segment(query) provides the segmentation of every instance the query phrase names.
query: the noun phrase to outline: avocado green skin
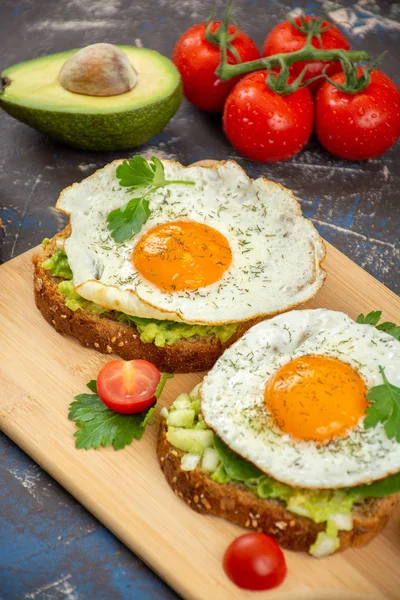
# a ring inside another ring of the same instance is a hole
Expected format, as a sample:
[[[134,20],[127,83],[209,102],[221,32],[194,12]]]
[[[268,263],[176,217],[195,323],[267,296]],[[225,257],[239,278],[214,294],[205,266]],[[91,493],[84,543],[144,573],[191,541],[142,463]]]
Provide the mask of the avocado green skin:
[[[9,102],[0,96],[0,106],[9,114],[18,120],[57,140],[81,149],[105,151],[132,148],[143,144],[163,129],[179,108],[183,94],[180,80],[174,91],[168,96],[144,107],[112,113],[102,114],[70,113],[29,108]]]

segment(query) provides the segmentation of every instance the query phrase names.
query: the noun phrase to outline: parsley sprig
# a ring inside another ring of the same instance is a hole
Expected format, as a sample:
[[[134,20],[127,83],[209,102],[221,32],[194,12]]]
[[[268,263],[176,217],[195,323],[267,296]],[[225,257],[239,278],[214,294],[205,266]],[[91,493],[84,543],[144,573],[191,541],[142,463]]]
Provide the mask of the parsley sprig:
[[[384,370],[381,366],[379,368],[384,384],[371,388],[366,397],[371,403],[366,410],[366,417],[364,421],[364,425],[365,429],[369,429],[375,426],[380,422],[384,423],[384,427],[386,434],[389,439],[395,438],[398,443],[400,443],[400,388],[393,385],[387,380]]]
[[[125,241],[140,231],[142,227],[147,221],[150,215],[149,203],[148,196],[157,189],[173,184],[194,185],[193,181],[173,180],[165,180],[164,167],[162,163],[158,158],[153,156],[150,163],[138,154],[128,161],[125,161],[117,167],[116,174],[122,187],[127,187],[129,192],[135,192],[140,189],[147,188],[146,192],[140,196],[132,198],[122,207],[114,210],[110,212],[107,218],[107,223],[112,238],[118,243]]]
[[[86,449],[113,446],[114,450],[119,450],[132,443],[134,439],[138,440],[142,438],[146,427],[156,408],[156,404],[161,394],[167,379],[174,376],[171,374],[163,374],[155,391],[156,402],[149,410],[131,415],[125,415],[117,413],[107,408],[98,395],[95,380],[90,381],[86,386],[94,393],[77,395],[70,406],[68,417],[75,422],[78,428],[74,435],[76,447]]]
[[[384,427],[386,434],[389,439],[395,438],[398,443],[400,443],[400,389],[389,382],[385,374],[383,367],[379,365],[379,370],[383,380],[383,384],[371,388],[366,397],[370,404],[366,410],[366,417],[364,421],[364,428],[369,429],[375,426],[379,423],[384,423]],[[357,323],[375,326],[379,330],[389,334],[400,341],[400,326],[390,322],[379,323],[382,315],[382,311],[372,311],[366,315],[360,314],[357,318]]]
[[[357,318],[357,323],[364,324],[369,324],[375,326],[379,330],[389,334],[396,339],[400,341],[400,325],[397,325],[391,322],[387,322],[379,323],[382,315],[382,311],[372,311],[366,315],[360,314]]]
[[[388,476],[383,479],[373,482],[373,483],[351,488],[347,491],[349,491],[360,497],[383,497],[394,494],[400,492],[400,473],[393,474],[395,475]]]

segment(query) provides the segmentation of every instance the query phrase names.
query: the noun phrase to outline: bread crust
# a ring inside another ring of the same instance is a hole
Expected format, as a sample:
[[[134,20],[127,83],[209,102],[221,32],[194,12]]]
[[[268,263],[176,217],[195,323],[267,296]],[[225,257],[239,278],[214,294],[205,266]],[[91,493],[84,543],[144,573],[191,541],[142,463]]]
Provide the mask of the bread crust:
[[[325,529],[325,524],[317,524],[309,518],[297,515],[287,510],[284,503],[276,499],[260,499],[243,485],[234,483],[222,484],[214,482],[209,475],[198,467],[191,471],[182,471],[180,466],[183,453],[171,445],[166,439],[167,427],[164,419],[160,426],[157,449],[158,460],[168,483],[176,495],[183,499],[191,508],[200,513],[222,517],[246,529],[265,533],[274,537],[281,546],[289,550],[307,552],[316,539],[317,534]],[[358,547],[366,545],[378,534],[388,521],[397,503],[399,494],[382,498],[369,498],[353,507],[353,530],[339,532],[340,547],[337,552],[342,551],[350,547]]]
[[[57,288],[61,279],[52,275],[50,271],[43,269],[42,263],[54,253],[58,237],[69,237],[71,229],[69,225],[51,239],[41,254],[34,254],[33,259],[34,295],[36,305],[48,323],[54,327],[61,334],[74,337],[83,345],[107,354],[114,353],[126,360],[141,359],[150,361],[162,371],[180,373],[199,372],[209,370],[227,347],[236,341],[250,327],[262,320],[261,317],[239,324],[236,332],[228,341],[223,343],[213,335],[201,336],[180,340],[174,344],[160,348],[151,343],[143,343],[135,326],[117,321],[113,318],[112,313],[94,314],[84,310],[72,311],[66,307],[63,296]]]

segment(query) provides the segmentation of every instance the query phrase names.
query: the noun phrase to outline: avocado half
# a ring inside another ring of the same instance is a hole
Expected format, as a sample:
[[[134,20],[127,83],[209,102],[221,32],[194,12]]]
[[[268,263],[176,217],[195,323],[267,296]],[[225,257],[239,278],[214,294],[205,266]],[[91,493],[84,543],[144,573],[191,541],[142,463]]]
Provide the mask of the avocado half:
[[[182,98],[182,86],[179,72],[170,60],[153,50],[128,46],[118,46],[127,56],[138,75],[138,81],[134,88],[120,95],[103,97],[78,94],[65,90],[58,81],[58,75],[62,66],[78,49],[41,57],[11,66],[1,73],[3,85],[0,95],[0,105],[10,115],[43,133],[75,147],[93,150],[114,150],[134,147],[144,143],[163,129],[178,109]]]

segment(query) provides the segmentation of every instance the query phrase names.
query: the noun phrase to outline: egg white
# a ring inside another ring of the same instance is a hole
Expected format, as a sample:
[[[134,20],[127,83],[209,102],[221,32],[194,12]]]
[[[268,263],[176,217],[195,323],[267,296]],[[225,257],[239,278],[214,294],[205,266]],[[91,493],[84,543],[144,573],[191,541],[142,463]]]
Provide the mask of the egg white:
[[[300,206],[288,190],[264,179],[251,180],[234,161],[220,163],[214,168],[195,166],[186,168],[178,163],[163,161],[166,178],[193,181],[195,186],[173,185],[157,190],[149,196],[151,215],[141,231],[126,242],[118,244],[112,239],[107,227],[106,217],[113,209],[123,206],[133,195],[120,187],[115,172],[119,160],[108,165],[90,177],[64,191],[57,204],[58,209],[70,214],[72,233],[65,246],[77,291],[83,297],[107,308],[142,317],[174,320],[189,323],[217,324],[242,321],[287,310],[313,296],[322,284],[325,274],[320,265],[324,257],[324,245],[313,224],[302,217]],[[232,264],[218,282],[190,292],[165,293],[143,277],[136,269],[131,259],[133,249],[144,233],[158,224],[183,219],[211,225],[226,237],[232,252]]]
[[[367,431],[363,426],[363,420],[343,438],[337,438],[322,446],[312,442],[299,440],[281,431],[274,423],[265,405],[264,392],[267,381],[282,365],[299,356],[314,354],[337,358],[351,365],[365,381],[367,389],[383,383],[379,368],[381,364],[388,381],[400,388],[400,342],[372,326],[357,324],[344,313],[319,309],[289,312],[254,326],[244,336],[225,352],[205,378],[201,388],[201,408],[205,421],[230,448],[253,463],[261,470],[277,480],[295,487],[310,488],[334,488],[349,487],[377,480],[400,470],[400,444],[393,439],[388,439],[381,423]]]

